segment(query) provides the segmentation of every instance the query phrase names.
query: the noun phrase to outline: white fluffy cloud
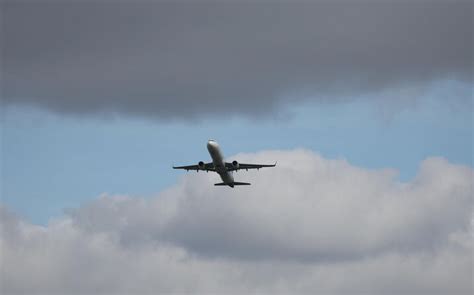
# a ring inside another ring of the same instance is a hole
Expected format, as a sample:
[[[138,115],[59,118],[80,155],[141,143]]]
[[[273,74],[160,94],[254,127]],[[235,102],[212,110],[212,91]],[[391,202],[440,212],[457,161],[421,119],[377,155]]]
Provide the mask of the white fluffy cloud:
[[[407,294],[431,293],[468,294],[472,291],[472,233],[473,169],[452,164],[441,158],[431,158],[422,162],[417,176],[410,182],[400,182],[394,170],[369,170],[353,166],[343,160],[328,160],[307,150],[290,151],[275,151],[237,155],[237,160],[264,162],[278,160],[278,168],[237,174],[235,179],[253,182],[252,186],[232,189],[212,186],[218,180],[216,175],[203,173],[184,176],[177,185],[152,198],[103,195],[95,201],[76,209],[69,210],[64,217],[51,221],[46,227],[33,225],[13,215],[5,207],[1,211],[1,293],[119,293],[138,294],[162,292],[213,292],[236,293],[274,292],[297,293],[384,293]]]

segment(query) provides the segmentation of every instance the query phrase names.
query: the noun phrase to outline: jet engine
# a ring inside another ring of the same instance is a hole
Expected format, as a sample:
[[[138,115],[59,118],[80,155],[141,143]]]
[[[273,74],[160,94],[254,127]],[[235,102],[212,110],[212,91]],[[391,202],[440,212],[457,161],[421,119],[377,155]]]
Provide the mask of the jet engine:
[[[239,168],[239,164],[235,159],[232,163],[232,165],[234,169],[238,169]]]
[[[205,163],[202,161],[201,160],[198,164],[198,167],[203,170],[205,169]]]

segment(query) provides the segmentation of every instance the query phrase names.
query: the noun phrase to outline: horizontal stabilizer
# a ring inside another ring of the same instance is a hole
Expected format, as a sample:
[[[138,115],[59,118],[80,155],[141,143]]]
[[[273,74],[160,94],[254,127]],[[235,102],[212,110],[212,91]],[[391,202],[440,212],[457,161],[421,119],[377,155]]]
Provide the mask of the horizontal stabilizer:
[[[235,182],[232,184],[237,185],[252,185],[250,183],[240,182]]]
[[[239,185],[251,185],[250,183],[240,182],[234,182],[232,183],[216,183],[215,186],[231,186],[231,187]]]

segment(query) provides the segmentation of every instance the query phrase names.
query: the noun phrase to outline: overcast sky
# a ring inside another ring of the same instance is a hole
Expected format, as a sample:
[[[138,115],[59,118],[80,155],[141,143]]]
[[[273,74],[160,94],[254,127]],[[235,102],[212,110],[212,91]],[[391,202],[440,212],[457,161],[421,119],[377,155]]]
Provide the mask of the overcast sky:
[[[1,63],[0,294],[154,294],[159,293],[410,294],[472,294],[474,221],[473,119],[473,1],[307,1],[303,2],[247,1],[9,1],[1,1]],[[278,163],[277,168],[235,173],[236,181],[252,182],[250,187],[226,188],[212,185],[220,180],[214,173],[188,173],[172,170],[170,166],[210,160],[204,144],[210,137],[218,140],[228,161]]]
[[[351,97],[389,87],[426,83],[436,79],[456,79],[471,82],[473,61],[472,1],[308,1],[295,3],[263,1],[255,3],[244,1],[211,1],[192,3],[185,1],[143,1],[139,3],[106,1],[58,1],[34,3],[19,1],[4,1],[2,5],[3,33],[1,37],[3,60],[4,97],[7,104],[32,104],[61,113],[88,114],[115,113],[139,116],[148,116],[158,119],[173,117],[183,118],[214,114],[224,117],[229,114],[252,116],[270,115],[273,110],[300,99],[330,102],[342,99],[341,95],[350,93]]]

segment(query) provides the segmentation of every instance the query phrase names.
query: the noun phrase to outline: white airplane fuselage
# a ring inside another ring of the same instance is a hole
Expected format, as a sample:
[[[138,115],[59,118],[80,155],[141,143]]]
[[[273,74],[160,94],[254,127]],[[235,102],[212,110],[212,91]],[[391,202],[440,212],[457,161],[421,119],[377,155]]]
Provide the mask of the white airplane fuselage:
[[[211,157],[216,171],[219,175],[224,183],[225,183],[232,187],[234,186],[234,179],[232,174],[226,169],[223,155],[217,142],[213,140],[209,140],[207,144],[207,148]]]
[[[259,169],[269,167],[276,167],[276,161],[275,164],[266,164],[244,163],[240,163],[235,160],[231,162],[225,162],[223,155],[217,142],[211,139],[207,143],[207,148],[210,155],[212,159],[212,162],[205,163],[204,161],[199,161],[197,165],[193,165],[173,166],[172,169],[182,169],[188,171],[192,170],[197,172],[202,171],[210,171],[218,173],[223,182],[213,184],[216,186],[227,186],[232,187],[237,186],[250,185],[250,183],[244,182],[238,182],[234,181],[233,172],[235,171],[242,170]]]

